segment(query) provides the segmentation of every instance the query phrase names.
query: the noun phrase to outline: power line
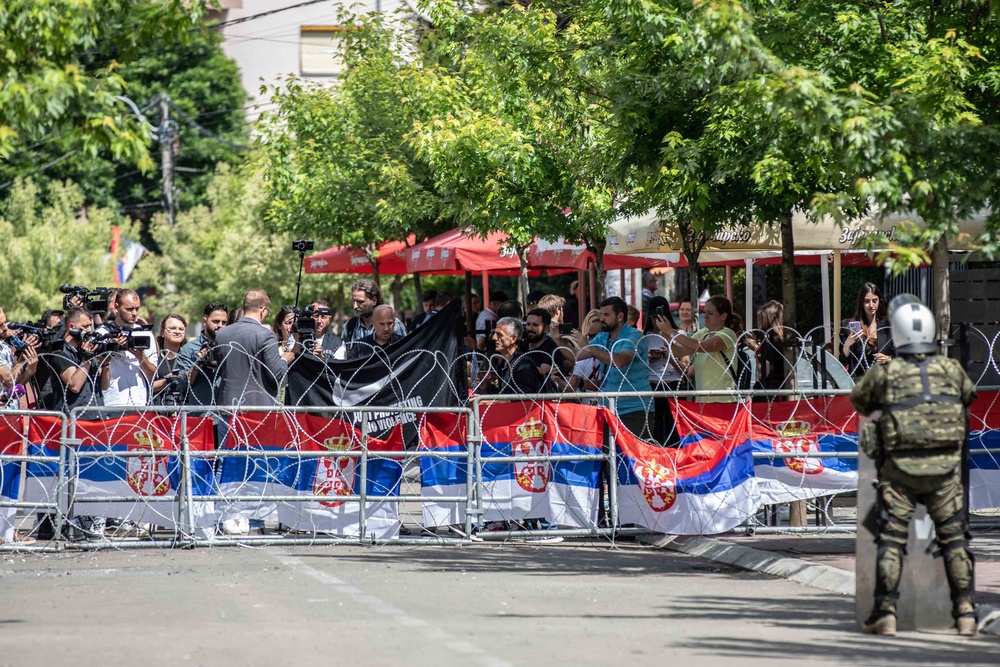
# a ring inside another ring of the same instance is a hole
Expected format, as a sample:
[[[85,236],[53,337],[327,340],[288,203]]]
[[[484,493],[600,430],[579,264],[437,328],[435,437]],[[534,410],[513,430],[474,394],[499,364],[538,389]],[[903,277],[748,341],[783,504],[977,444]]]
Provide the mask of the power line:
[[[26,174],[20,175],[19,178],[24,178],[41,172],[53,166],[62,162],[76,154],[79,150],[75,149],[55,159],[44,165]],[[0,185],[0,191],[7,189],[17,180],[15,179]]]
[[[331,0],[308,0],[308,1],[282,8],[271,10],[248,16],[226,21],[216,23],[206,26],[209,28],[218,28],[242,23],[289,10],[317,4],[324,2],[328,2]],[[198,30],[201,28],[191,29]]]
[[[251,147],[228,140],[216,134],[205,128],[188,115],[169,99],[168,101],[170,107],[174,109],[183,120],[202,134],[219,142],[241,150],[252,150]]]

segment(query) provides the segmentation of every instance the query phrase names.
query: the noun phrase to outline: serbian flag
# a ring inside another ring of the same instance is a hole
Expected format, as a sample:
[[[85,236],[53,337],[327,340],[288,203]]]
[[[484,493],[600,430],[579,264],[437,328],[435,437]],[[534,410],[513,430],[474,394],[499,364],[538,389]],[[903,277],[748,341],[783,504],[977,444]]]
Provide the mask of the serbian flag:
[[[297,438],[298,450],[304,452],[329,452],[329,456],[300,458],[294,465],[296,473],[292,481],[291,495],[324,496],[330,500],[279,503],[278,520],[292,529],[348,536],[360,535],[361,502],[354,500],[339,500],[340,496],[360,495],[362,490],[361,459],[344,454],[362,451],[362,433],[348,421],[307,414],[297,414],[293,423],[287,418],[277,420],[286,427],[289,438]],[[367,441],[366,484],[364,490],[368,497],[389,497],[365,501],[365,537],[388,539],[398,536],[400,525],[397,497],[400,491],[402,467],[398,459],[390,457],[390,453],[403,451],[402,425],[397,425],[384,440],[369,437]],[[271,414],[270,418],[282,416]]]
[[[1000,507],[1000,457],[996,454],[976,453],[976,450],[989,449],[1000,449],[1000,401],[1000,393],[992,392],[980,392],[970,408],[970,448],[971,452],[969,468],[969,510]]]
[[[589,455],[601,455],[602,432],[599,408],[571,404],[524,402],[484,404],[482,410],[482,479],[484,520],[488,521],[519,520],[538,518],[564,526],[591,528],[596,526],[597,520],[600,460],[569,460],[556,463],[530,460],[507,462],[491,461],[503,457],[525,457]]]
[[[768,458],[754,458],[761,504],[770,505],[858,490],[857,457],[858,448],[857,416],[846,395],[827,398],[765,403],[751,403],[752,417],[750,433],[754,452],[767,454]],[[810,457],[815,452],[854,455],[845,457]],[[777,457],[775,454],[797,454],[792,458]]]
[[[41,416],[27,418],[27,456],[44,457],[52,462],[27,462],[26,467],[25,483],[21,495],[24,502],[55,503],[58,480],[58,463],[63,421],[57,417]]]
[[[740,403],[691,403],[678,401],[677,424],[682,440],[681,449],[664,448],[641,441],[624,428],[613,413],[605,411],[618,451],[618,518],[620,524],[636,524],[661,533],[689,535],[709,535],[728,531],[749,519],[757,510],[757,488],[750,445],[747,435],[749,428],[749,411]]]
[[[464,524],[466,517],[466,503],[437,500],[443,497],[465,497],[468,490],[468,465],[466,460],[460,458],[423,456],[419,459],[421,475],[422,519],[424,526],[431,527]],[[418,444],[418,451],[432,453],[452,453],[467,452],[467,416],[448,413],[431,413],[421,416]]]
[[[2,415],[0,419],[0,457],[9,456],[21,456],[24,450],[24,417],[18,417]],[[9,502],[18,501],[20,488],[21,466],[19,462],[0,459],[0,501]],[[15,522],[17,509],[12,507],[0,507],[0,540],[7,542],[13,539],[15,530]]]
[[[180,442],[185,435],[191,452],[210,452],[214,449],[213,424],[211,418],[187,418],[187,434],[181,432],[181,420],[177,417],[155,414],[131,414],[113,420],[77,421],[76,437],[82,442],[75,446],[76,468],[69,473],[75,475],[75,485],[73,514],[125,519],[174,529],[178,523],[178,497],[181,487]],[[192,457],[192,495],[212,495],[211,459]],[[208,532],[215,523],[213,503],[196,502],[192,508],[195,526],[200,533]],[[144,452],[147,456],[113,457],[96,457],[92,454],[106,452]],[[100,502],[102,498],[129,497],[133,500]]]

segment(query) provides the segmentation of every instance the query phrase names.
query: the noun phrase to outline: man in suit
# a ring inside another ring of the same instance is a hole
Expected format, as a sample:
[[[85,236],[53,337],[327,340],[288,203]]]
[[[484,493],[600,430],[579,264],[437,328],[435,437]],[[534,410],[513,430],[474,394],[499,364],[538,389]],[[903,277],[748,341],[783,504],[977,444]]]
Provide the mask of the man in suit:
[[[277,337],[272,330],[263,324],[270,314],[270,299],[265,291],[253,290],[245,294],[243,302],[243,317],[233,324],[219,330],[216,337],[217,345],[214,351],[219,362],[218,374],[220,378],[219,405],[224,406],[240,405],[261,406],[277,404],[277,388],[295,357],[292,351],[280,353]]]

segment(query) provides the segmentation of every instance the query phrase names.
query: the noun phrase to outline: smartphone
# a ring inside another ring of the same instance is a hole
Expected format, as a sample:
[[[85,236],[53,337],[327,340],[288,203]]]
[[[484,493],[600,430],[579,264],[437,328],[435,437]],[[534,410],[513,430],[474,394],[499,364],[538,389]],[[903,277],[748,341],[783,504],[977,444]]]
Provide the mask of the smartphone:
[[[566,335],[571,334],[576,327],[571,323],[560,323],[558,326],[559,333],[562,335]]]
[[[849,326],[850,333],[858,333],[862,330],[862,326],[860,322],[856,320],[852,320],[848,322]]]
[[[664,308],[663,306],[659,306],[654,310],[654,315],[657,317],[664,317],[665,315]]]

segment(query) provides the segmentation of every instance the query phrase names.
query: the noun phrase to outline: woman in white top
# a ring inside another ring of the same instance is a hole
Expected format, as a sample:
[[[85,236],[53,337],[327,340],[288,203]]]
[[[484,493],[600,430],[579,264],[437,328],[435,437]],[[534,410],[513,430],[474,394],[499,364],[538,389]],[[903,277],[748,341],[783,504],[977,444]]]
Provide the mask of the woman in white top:
[[[705,326],[690,336],[681,336],[670,320],[661,317],[655,322],[662,336],[669,338],[675,355],[691,355],[696,388],[700,391],[713,390],[721,393],[697,398],[701,402],[736,402],[735,362],[737,331],[741,326],[741,321],[733,312],[731,304],[725,296],[718,295],[710,298],[705,307]]]

